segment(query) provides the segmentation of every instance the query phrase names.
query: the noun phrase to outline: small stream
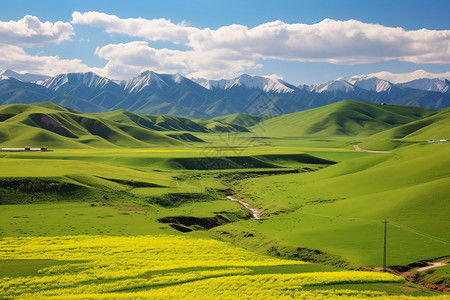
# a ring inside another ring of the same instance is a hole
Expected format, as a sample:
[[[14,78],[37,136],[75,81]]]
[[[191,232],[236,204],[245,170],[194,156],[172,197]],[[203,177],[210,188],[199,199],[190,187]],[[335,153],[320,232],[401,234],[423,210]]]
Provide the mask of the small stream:
[[[254,219],[260,219],[260,216],[258,210],[254,208],[251,208],[249,204],[241,200],[237,199],[232,196],[228,196],[226,197],[232,201],[238,202],[251,212]]]

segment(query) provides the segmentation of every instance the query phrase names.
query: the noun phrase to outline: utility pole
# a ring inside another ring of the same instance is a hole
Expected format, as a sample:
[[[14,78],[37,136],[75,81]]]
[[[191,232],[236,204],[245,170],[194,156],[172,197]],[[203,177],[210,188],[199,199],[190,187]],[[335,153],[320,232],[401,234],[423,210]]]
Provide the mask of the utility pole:
[[[384,225],[384,247],[383,264],[383,272],[386,272],[386,239],[387,227],[387,223],[390,223],[386,220],[383,221]]]

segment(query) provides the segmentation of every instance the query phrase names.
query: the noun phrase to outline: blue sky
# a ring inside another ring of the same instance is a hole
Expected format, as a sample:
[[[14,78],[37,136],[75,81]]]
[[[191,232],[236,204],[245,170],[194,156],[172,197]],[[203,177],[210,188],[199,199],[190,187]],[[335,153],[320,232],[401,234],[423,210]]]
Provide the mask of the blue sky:
[[[192,77],[227,78],[243,73],[278,76],[293,84],[309,84],[322,82],[340,77],[382,72],[405,73],[422,70],[432,73],[448,73],[450,69],[450,21],[448,17],[450,1],[337,1],[333,0],[299,1],[90,1],[26,1],[16,0],[3,4],[0,13],[0,45],[5,58],[0,60],[0,69],[10,68],[22,72],[34,72],[50,74],[78,71],[93,71],[106,76],[123,79],[133,76],[145,69],[152,69],[158,72],[177,73]],[[13,31],[7,21],[19,22],[26,15],[37,17],[41,23],[48,22],[54,27],[46,27],[33,36],[20,36],[21,27],[31,26],[29,21],[15,24]],[[349,38],[334,29],[339,26],[349,32],[355,30],[354,36]],[[361,39],[358,35],[376,32],[372,39]],[[137,33],[139,27],[155,27],[153,31]],[[164,18],[167,22],[161,25],[150,21]],[[276,25],[278,33],[274,34],[267,24]],[[77,22],[73,16],[74,11],[81,13]],[[423,35],[417,31],[423,28],[430,30]],[[355,19],[356,23],[337,23]],[[306,24],[306,28],[299,28],[294,24]],[[89,16],[83,14],[91,11],[98,14]],[[212,35],[205,33],[206,28],[212,31]],[[232,23],[246,27],[231,27]],[[129,18],[134,20],[127,23],[122,21]],[[251,36],[239,39],[240,34]],[[131,27],[122,30],[125,23]],[[279,24],[270,23],[278,20],[283,22]],[[399,33],[394,28],[400,28],[404,31]],[[217,31],[225,26],[228,30]],[[333,22],[322,22],[329,18]],[[381,28],[371,26],[377,23]],[[117,20],[110,18],[117,15]],[[64,25],[56,26],[61,21]],[[258,30],[250,30],[259,26]],[[164,32],[167,28],[167,38]]]

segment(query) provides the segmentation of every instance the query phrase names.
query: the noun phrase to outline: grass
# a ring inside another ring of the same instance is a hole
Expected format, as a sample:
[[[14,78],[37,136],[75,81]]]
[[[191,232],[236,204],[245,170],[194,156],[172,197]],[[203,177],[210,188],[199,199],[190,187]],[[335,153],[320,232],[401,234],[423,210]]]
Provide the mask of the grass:
[[[364,266],[380,266],[382,257],[383,220],[388,218],[388,265],[404,265],[415,261],[448,255],[449,227],[449,144],[415,143],[420,140],[446,132],[447,113],[423,109],[347,101],[318,109],[259,121],[252,132],[229,130],[250,116],[228,116],[221,120],[191,122],[183,118],[159,116],[140,116],[123,111],[102,114],[82,115],[55,105],[26,106],[13,105],[0,108],[0,142],[2,146],[47,145],[52,151],[44,153],[0,152],[0,244],[12,236],[31,243],[34,238],[53,239],[64,236],[75,241],[81,234],[86,241],[98,235],[105,238],[147,236],[151,238],[163,234],[222,241],[224,245],[234,244],[251,251],[256,257],[272,257],[320,262],[325,264],[285,264],[242,266],[238,264],[217,268],[200,264],[184,269],[177,269],[108,281],[91,281],[67,287],[78,291],[73,297],[100,297],[96,288],[109,288],[104,297],[158,297],[162,293],[176,297],[192,298],[200,292],[213,298],[252,295],[263,297],[370,297],[437,295],[403,281],[387,282],[374,281],[354,282],[342,278],[330,285],[323,280],[315,284],[303,284],[304,273],[332,272],[340,270],[330,265],[354,269]],[[67,274],[77,274],[93,261],[68,261],[61,257],[1,257],[0,275],[27,281],[41,270],[59,270],[65,265]],[[232,193],[262,211],[263,220],[249,219],[249,212],[241,205],[225,198]],[[354,152],[353,144],[365,149],[392,150],[392,154]],[[41,128],[48,118],[63,125],[66,131],[55,128]],[[57,298],[57,294],[37,288],[28,292],[38,296],[42,292]],[[448,273],[438,271],[435,280],[447,280]],[[412,132],[401,128],[416,128],[416,123],[427,124]],[[408,135],[400,136],[390,134],[398,129]],[[130,260],[140,249],[130,249]],[[107,127],[97,132],[99,121]],[[236,287],[225,291],[220,286]],[[107,252],[119,247],[113,244]],[[167,287],[169,279],[176,283]],[[216,251],[205,247],[201,251]],[[177,231],[177,227],[190,232]]]
[[[390,274],[373,272],[344,271],[313,264],[258,255],[240,248],[214,240],[170,235],[148,236],[118,237],[105,236],[71,236],[53,237],[5,238],[0,241],[2,255],[0,266],[12,266],[18,270],[9,273],[3,272],[7,276],[0,279],[0,289],[2,296],[16,298],[29,298],[52,299],[64,297],[73,299],[96,298],[164,298],[168,299],[193,298],[240,298],[244,295],[250,298],[268,297],[272,298],[293,297],[298,298],[324,296],[332,297],[347,296],[356,296],[360,298],[396,299],[392,292],[404,287],[403,294],[410,296],[405,299],[416,299],[415,296],[436,296],[435,293],[415,287],[405,292],[410,285],[402,278]],[[24,267],[24,260],[29,261],[28,265]]]
[[[450,265],[445,265],[445,266],[434,268],[427,271],[422,275],[420,277],[424,282],[434,284],[445,284],[449,285],[450,283]]]
[[[437,257],[448,254],[448,244],[440,242],[449,238],[447,212],[449,208],[447,199],[449,191],[448,167],[450,163],[447,156],[450,144],[411,147],[397,150],[392,154],[370,156],[345,162],[313,173],[282,175],[249,179],[239,182],[236,191],[239,196],[255,207],[259,207],[268,220],[247,224],[236,223],[224,226],[219,230],[234,233],[241,231],[249,232],[272,240],[271,246],[290,245],[300,245],[307,248],[318,249],[341,257],[355,266],[379,266],[381,261],[380,251],[383,229],[380,222],[385,219],[391,220],[388,239],[390,247],[388,258],[389,265],[402,264],[423,259]],[[241,245],[252,245],[252,241],[240,240]]]
[[[366,137],[378,132],[421,119],[433,113],[433,110],[416,107],[410,107],[394,105],[383,106],[379,104],[348,100],[305,111],[282,115],[262,122],[252,128],[256,134],[263,136],[279,137],[280,136],[323,136],[327,137],[344,136],[351,136]],[[281,132],[279,128],[284,128]]]

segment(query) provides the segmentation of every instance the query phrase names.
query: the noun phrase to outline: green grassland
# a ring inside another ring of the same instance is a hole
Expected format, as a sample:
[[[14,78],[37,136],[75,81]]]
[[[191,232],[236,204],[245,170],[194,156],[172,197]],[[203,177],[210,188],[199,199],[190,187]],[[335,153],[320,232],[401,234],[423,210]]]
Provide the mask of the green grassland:
[[[347,100],[339,102],[322,107],[284,115],[264,121],[262,126],[256,125],[252,128],[256,134],[263,136],[287,136],[304,137],[308,136],[327,137],[345,136],[364,137],[401,125],[412,122],[433,114],[433,110],[416,107],[410,107],[395,105],[383,105],[372,103]]]
[[[330,297],[368,299],[436,299],[437,293],[412,285],[400,277],[385,273],[373,272],[345,271],[326,266],[264,256],[218,241],[181,236],[160,235],[156,236],[133,236],[79,235],[75,236],[53,237],[5,238],[0,241],[0,252],[3,258],[0,262],[1,270],[0,288],[4,297],[18,299],[36,298],[43,299],[95,299],[99,298],[118,299],[216,299],[220,298],[235,299],[244,297],[256,299],[262,297],[270,299]]]
[[[436,111],[421,108],[367,103],[355,101],[344,101],[317,109],[270,118],[259,118],[245,114],[233,115],[207,120],[197,120],[168,116],[141,116],[122,110],[111,112],[85,115],[53,104],[11,105],[0,107],[0,147],[49,146],[49,152],[0,152],[0,242],[8,237],[104,236],[109,237],[155,236],[162,234],[220,241],[242,247],[257,254],[314,262],[307,267],[253,267],[251,275],[261,275],[329,271],[382,265],[383,220],[388,219],[388,265],[405,265],[416,261],[449,255],[450,143],[427,143],[429,139],[450,139],[448,110]],[[377,297],[389,295],[436,295],[416,285],[402,282],[379,283],[370,281],[355,284],[342,280],[329,285],[323,283],[302,288],[302,292],[321,293],[343,290],[382,292]],[[20,260],[0,260],[1,276],[27,278],[52,265],[67,264],[62,260],[30,258],[30,268],[25,267]],[[238,203],[227,199],[227,195],[234,195],[258,209],[263,219],[255,220],[247,209]],[[354,151],[354,144],[364,149],[393,151],[383,154]],[[126,290],[144,293],[156,287]],[[194,281],[191,288],[202,289],[200,281]],[[447,278],[444,271],[438,278]],[[171,288],[163,284],[156,288]]]
[[[243,224],[237,223],[224,226],[216,229],[219,233],[228,232],[243,231],[266,237],[277,237],[269,246],[291,245],[286,251],[294,251],[296,245],[302,245],[307,248],[320,249],[354,263],[358,266],[364,265],[379,266],[383,234],[381,220],[388,219],[393,223],[389,227],[389,260],[391,265],[404,264],[417,260],[448,255],[449,222],[448,217],[449,206],[448,195],[450,191],[449,170],[450,162],[448,154],[450,150],[449,144],[402,148],[391,154],[375,155],[344,162],[313,173],[292,174],[250,179],[239,182],[236,189],[238,195],[247,202],[260,209],[267,219],[263,221]],[[242,245],[253,241],[241,240]]]

